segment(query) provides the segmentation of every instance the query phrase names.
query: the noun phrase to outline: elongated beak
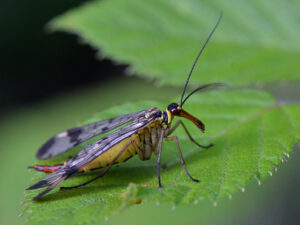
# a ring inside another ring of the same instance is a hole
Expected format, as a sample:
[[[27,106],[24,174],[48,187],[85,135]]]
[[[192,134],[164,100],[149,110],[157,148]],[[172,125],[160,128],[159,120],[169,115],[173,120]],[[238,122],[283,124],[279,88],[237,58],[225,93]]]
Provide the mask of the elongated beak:
[[[175,116],[183,117],[186,118],[191,121],[203,132],[205,131],[205,125],[198,119],[191,115],[187,112],[183,110],[181,110],[179,114]]]

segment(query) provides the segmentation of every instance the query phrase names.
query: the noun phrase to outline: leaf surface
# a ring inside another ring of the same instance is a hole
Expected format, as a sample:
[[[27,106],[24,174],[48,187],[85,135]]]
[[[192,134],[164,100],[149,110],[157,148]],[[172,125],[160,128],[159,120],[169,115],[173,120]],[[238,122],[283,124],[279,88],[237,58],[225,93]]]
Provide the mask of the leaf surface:
[[[185,110],[201,119],[206,126],[206,133],[202,134],[195,126],[188,121],[184,121],[190,131],[198,142],[202,144],[214,143],[214,147],[208,150],[201,150],[190,141],[181,127],[174,133],[178,136],[188,170],[196,178],[200,179],[201,183],[194,183],[186,175],[180,164],[175,143],[163,142],[162,162],[167,167],[162,170],[162,177],[163,189],[157,188],[156,159],[154,155],[150,161],[141,161],[136,157],[111,169],[107,175],[87,186],[78,189],[59,191],[57,188],[38,202],[32,202],[31,198],[36,195],[39,191],[26,191],[25,216],[31,224],[71,224],[96,223],[104,220],[113,214],[121,212],[131,205],[150,201],[154,201],[158,203],[171,202],[175,205],[194,203],[201,200],[206,199],[216,204],[219,199],[226,197],[230,198],[235,191],[240,190],[244,191],[246,184],[254,178],[260,182],[274,172],[280,165],[281,161],[286,159],[291,151],[294,144],[300,140],[300,105],[276,105],[272,96],[262,91],[246,90],[233,91],[213,92],[193,96],[185,105]],[[86,122],[103,119],[155,106],[163,109],[167,106],[166,102],[149,101],[126,104],[108,109],[96,115]],[[100,172],[95,171],[84,174],[80,174],[69,179],[62,186],[69,186],[79,184],[92,178]],[[37,181],[46,175],[35,172],[34,181]]]
[[[192,78],[193,85],[211,82],[223,82],[234,85],[247,85],[251,83],[263,83],[284,80],[294,80],[299,79],[300,37],[300,6],[299,1],[261,0],[230,0],[225,2],[216,0],[189,0],[185,1],[163,0],[107,0],[105,1],[94,1],[66,13],[52,21],[50,27],[55,30],[66,31],[78,34],[83,41],[91,45],[100,52],[101,57],[107,57],[126,64],[130,64],[129,74],[135,74],[156,80],[161,83],[181,86],[185,83],[186,77],[200,49],[217,20],[222,10],[224,15],[220,25],[200,59]]]

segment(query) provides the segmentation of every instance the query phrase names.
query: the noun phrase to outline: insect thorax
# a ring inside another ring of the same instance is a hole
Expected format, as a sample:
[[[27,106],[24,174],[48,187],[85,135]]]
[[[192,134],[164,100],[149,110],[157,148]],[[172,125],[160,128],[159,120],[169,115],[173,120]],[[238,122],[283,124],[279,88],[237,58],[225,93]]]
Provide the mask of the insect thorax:
[[[165,129],[167,129],[170,125],[172,121],[174,116],[172,115],[168,109],[166,109],[166,111],[159,110],[158,108],[151,108],[147,114],[144,116],[147,118],[151,118],[151,117],[160,122],[160,126]]]

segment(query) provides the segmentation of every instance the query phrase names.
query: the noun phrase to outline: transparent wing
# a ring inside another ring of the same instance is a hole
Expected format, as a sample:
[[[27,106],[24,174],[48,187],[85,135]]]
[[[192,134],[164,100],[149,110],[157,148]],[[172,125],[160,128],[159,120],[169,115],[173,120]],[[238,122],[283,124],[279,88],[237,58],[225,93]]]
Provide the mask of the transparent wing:
[[[89,139],[93,137],[112,130],[120,126],[139,118],[140,117],[145,115],[148,110],[143,110],[141,111],[124,115],[106,120],[101,121],[89,124],[79,127],[69,129],[58,134],[48,140],[38,151],[36,155],[37,158],[44,159],[51,158],[60,154]]]

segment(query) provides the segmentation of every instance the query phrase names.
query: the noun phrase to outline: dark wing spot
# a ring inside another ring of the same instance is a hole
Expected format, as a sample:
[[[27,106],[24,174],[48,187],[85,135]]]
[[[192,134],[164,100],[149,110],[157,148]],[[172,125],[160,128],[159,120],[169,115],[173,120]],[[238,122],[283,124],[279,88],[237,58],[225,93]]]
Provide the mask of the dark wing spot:
[[[67,130],[68,136],[70,137],[70,141],[73,142],[74,142],[78,143],[80,134],[82,133],[82,129],[80,128],[75,128]]]
[[[36,155],[37,158],[41,158],[53,145],[55,142],[55,138],[53,137],[47,141],[38,151]]]
[[[111,123],[115,120],[112,118],[107,121],[110,123]]]
[[[102,130],[104,132],[108,130],[108,127],[103,127]]]

